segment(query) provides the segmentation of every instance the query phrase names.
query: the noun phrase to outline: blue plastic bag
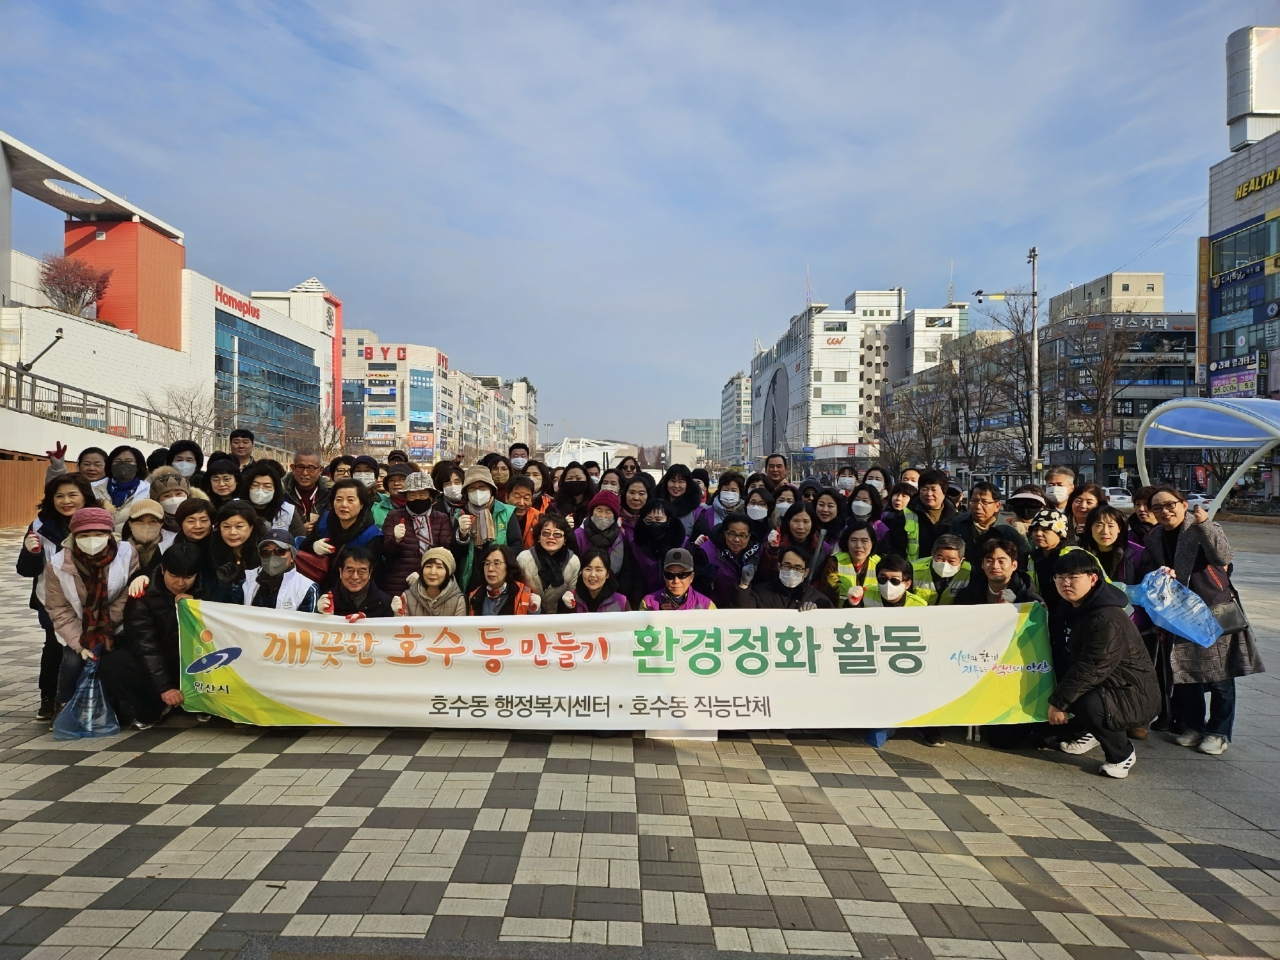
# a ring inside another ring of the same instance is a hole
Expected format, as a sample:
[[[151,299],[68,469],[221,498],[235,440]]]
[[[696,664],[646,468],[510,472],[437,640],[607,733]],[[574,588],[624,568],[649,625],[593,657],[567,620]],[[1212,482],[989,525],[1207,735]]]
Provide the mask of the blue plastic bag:
[[[1125,588],[1133,605],[1142,606],[1156,626],[1206,648],[1214,645],[1223,632],[1218,622],[1202,599],[1164,570],[1155,570],[1147,575],[1140,584]]]
[[[58,740],[68,740],[91,737],[111,736],[120,733],[121,728],[100,681],[97,676],[98,663],[97,659],[88,659],[84,665],[75,692],[53,723],[53,739]]]

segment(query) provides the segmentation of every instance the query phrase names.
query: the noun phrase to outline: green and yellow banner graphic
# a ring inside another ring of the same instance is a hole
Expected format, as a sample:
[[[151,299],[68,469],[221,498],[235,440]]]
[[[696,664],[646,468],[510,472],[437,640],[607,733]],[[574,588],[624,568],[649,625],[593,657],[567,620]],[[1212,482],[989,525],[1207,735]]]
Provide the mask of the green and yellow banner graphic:
[[[1047,698],[1054,687],[1045,610],[1039,604],[791,611],[741,610],[618,613],[492,618],[396,618],[348,622],[343,618],[186,600],[180,602],[183,707],[247,724],[685,731],[727,729],[939,726],[1030,722],[1047,718]]]

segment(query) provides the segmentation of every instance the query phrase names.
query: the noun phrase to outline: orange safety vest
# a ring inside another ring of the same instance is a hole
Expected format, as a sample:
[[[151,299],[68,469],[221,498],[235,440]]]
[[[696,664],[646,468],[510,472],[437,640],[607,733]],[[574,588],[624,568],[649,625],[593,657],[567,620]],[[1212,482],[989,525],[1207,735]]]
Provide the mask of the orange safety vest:
[[[529,587],[522,583],[515,582],[515,600],[512,615],[521,616],[531,614],[530,607],[533,595]],[[476,597],[488,588],[482,584],[468,595],[468,615],[477,615],[474,610]]]

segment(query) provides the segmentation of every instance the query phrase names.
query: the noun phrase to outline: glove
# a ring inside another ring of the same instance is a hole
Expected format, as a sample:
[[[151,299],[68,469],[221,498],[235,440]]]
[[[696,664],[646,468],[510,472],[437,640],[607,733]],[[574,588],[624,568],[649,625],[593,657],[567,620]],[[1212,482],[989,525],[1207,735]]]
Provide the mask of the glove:
[[[420,574],[416,571],[409,574],[406,580],[406,587],[412,587],[420,578]]]
[[[568,590],[562,595],[561,602],[567,609],[572,610],[576,608],[576,598],[572,590]]]
[[[322,595],[317,602],[317,612],[326,615],[331,614],[334,608],[334,599],[331,591]]]
[[[1011,589],[1005,588],[1001,594],[1001,601],[1007,603],[1013,603],[1016,599],[1016,594]]]
[[[136,599],[143,596],[150,582],[150,578],[144,575],[140,575],[131,582],[128,587],[128,594],[130,598]]]
[[[219,566],[215,571],[216,577],[220,584],[227,585],[234,584],[241,575],[240,569],[236,563],[232,562],[228,562]]]
[[[567,523],[570,527],[574,527],[575,525],[574,517],[572,512],[565,517]]]
[[[326,539],[322,538],[315,541],[312,548],[313,552],[318,556],[325,556],[334,553],[335,549],[331,543]]]
[[[799,610],[801,612],[809,612],[816,609],[816,604],[810,601],[806,601],[800,605]]]
[[[474,522],[474,518],[468,514],[461,514],[458,519],[458,529],[462,537],[467,537],[471,530]]]
[[[40,538],[36,533],[29,533],[24,537],[23,546],[28,552],[37,554],[42,552],[42,546]]]
[[[406,526],[403,522],[396,524],[393,530],[393,536],[398,543],[404,539],[406,532]]]
[[[862,601],[865,594],[865,587],[854,585],[849,588],[846,595],[849,605],[856,605]]]
[[[740,583],[744,586],[750,586],[758,569],[756,565],[745,565],[742,570]]]
[[[532,613],[538,613],[541,609],[541,599],[539,595],[534,594],[531,599],[529,608]]]
[[[46,455],[50,460],[63,461],[67,450],[67,446],[60,442],[56,442],[53,450],[46,451]]]
[[[706,542],[708,538],[706,535],[699,535],[695,540],[693,546],[699,546]]]
[[[771,530],[767,537],[767,542],[770,547],[775,547],[779,546],[781,536],[779,530],[775,529],[776,530]]]
[[[87,648],[81,648],[79,652],[83,660],[87,661],[90,660],[95,660],[98,658]]]
[[[401,595],[392,596],[391,606],[394,613],[398,616],[403,615],[405,607],[404,599]]]
[[[354,624],[365,618],[365,614],[358,612],[347,615],[345,619],[350,623]]]
[[[837,572],[833,570],[827,577],[827,582],[830,587],[835,588],[839,585],[839,576]]]

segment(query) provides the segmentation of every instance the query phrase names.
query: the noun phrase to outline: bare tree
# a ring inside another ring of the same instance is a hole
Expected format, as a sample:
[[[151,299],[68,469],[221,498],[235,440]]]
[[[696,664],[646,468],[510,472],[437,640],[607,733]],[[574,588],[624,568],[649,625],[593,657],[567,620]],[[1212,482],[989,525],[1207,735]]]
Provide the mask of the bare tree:
[[[937,466],[941,459],[942,449],[951,420],[951,404],[944,390],[938,388],[943,372],[936,367],[923,372],[914,384],[895,389],[892,396],[892,407],[895,417],[909,435],[908,446],[928,467]]]
[[[144,406],[175,419],[166,423],[166,435],[162,441],[170,445],[180,439],[192,439],[207,451],[212,449],[220,436],[215,398],[213,388],[196,385],[179,387],[171,386],[161,388],[144,387],[137,392]]]
[[[1011,461],[1016,462],[1028,474],[1033,473],[1034,461],[1039,452],[1031,449],[1032,397],[1032,313],[1030,297],[1010,296],[985,313],[995,328],[1008,333],[1009,337],[993,355],[992,382],[998,392],[1000,404],[1012,413],[1004,445],[1009,451]],[[1040,436],[1045,437],[1044,407],[1040,404]],[[1013,293],[1026,294],[1025,288],[1016,288]],[[1046,365],[1042,356],[1041,373],[1045,371]]]
[[[1105,320],[1097,319],[1071,325],[1062,339],[1066,368],[1067,404],[1078,403],[1084,444],[1094,455],[1095,480],[1100,483],[1105,451],[1119,434],[1114,425],[1116,401],[1142,374],[1142,366],[1130,356],[1141,339],[1141,334],[1110,328]],[[1068,410],[1068,422],[1072,419]]]
[[[1219,490],[1225,486],[1234,472],[1249,454],[1249,450],[1237,448],[1206,448],[1204,452],[1205,462],[1217,484]],[[1232,491],[1228,491],[1229,497]]]
[[[879,434],[879,461],[888,466],[896,473],[904,464],[909,462],[913,449],[913,435],[906,417],[892,406],[884,406],[880,417]]]
[[[939,387],[950,403],[953,420],[950,433],[954,439],[958,456],[972,472],[977,471],[986,458],[995,439],[990,421],[1003,405],[1002,397],[993,375],[996,365],[996,356],[1004,331],[972,331],[945,348]]]

